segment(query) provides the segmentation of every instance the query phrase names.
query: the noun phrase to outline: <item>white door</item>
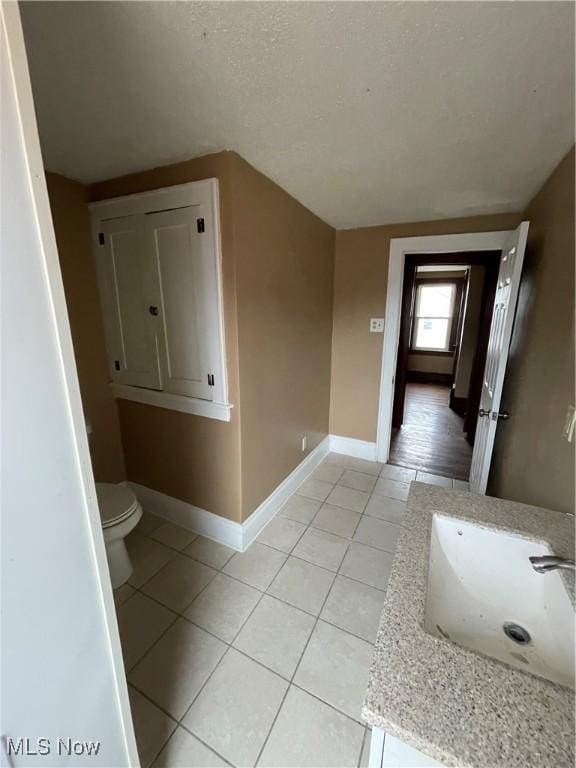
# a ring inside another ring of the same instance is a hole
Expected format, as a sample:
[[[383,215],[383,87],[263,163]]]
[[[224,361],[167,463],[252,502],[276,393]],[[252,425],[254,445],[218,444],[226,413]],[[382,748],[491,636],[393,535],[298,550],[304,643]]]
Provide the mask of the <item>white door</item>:
[[[145,215],[146,246],[155,270],[155,283],[157,291],[155,303],[158,307],[158,349],[164,391],[196,398],[211,400],[213,389],[209,342],[210,336],[208,302],[216,297],[209,291],[209,283],[205,273],[208,266],[202,240],[205,219],[200,205]]]
[[[500,416],[500,404],[517,301],[529,223],[523,221],[511,236],[502,253],[483,380],[470,474],[470,487],[473,492],[484,494],[486,490],[496,430]]]
[[[144,244],[143,215],[135,215],[103,221],[97,234],[99,246],[97,253],[98,274],[102,287],[101,293],[111,376],[118,383],[161,390],[161,382],[156,343],[156,316],[158,311],[154,303],[155,289],[154,264]]]
[[[1,301],[2,409],[1,492],[2,527],[1,548],[1,665],[2,689],[0,765],[21,768],[25,766],[125,768],[138,764],[112,593],[92,473],[73,350],[41,155],[17,2],[0,3],[0,49],[2,121],[1,144],[1,206],[0,251],[2,255]]]

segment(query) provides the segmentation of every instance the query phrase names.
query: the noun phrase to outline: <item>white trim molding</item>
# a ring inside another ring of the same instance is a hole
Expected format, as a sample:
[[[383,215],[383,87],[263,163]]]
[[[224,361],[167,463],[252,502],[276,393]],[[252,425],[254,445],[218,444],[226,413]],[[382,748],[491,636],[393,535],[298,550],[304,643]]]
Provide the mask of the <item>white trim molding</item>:
[[[176,498],[133,482],[127,484],[132,488],[144,510],[152,513],[175,524],[235,549],[239,551],[243,551],[242,525],[240,524]]]
[[[377,451],[377,446],[375,442],[370,442],[342,436],[329,435],[330,445],[330,451],[336,453],[350,456],[371,461],[376,461]]]
[[[123,399],[186,413],[193,414],[223,421],[230,421],[230,413],[233,405],[226,403],[204,400],[157,390],[142,388],[129,385],[120,384],[112,382],[110,386],[115,399]]]
[[[326,437],[276,488],[243,523],[232,521],[221,516],[137,483],[128,482],[145,510],[187,529],[228,546],[240,552],[245,551],[263,529],[273,518],[287,500],[310,475],[327,455],[330,447],[330,438]]]
[[[390,239],[389,261],[380,387],[377,438],[377,457],[380,462],[387,463],[389,456],[396,367],[400,325],[403,274],[406,254],[414,253],[427,254],[469,251],[503,251],[511,234],[511,230],[489,232],[426,236]]]
[[[326,437],[306,457],[275,489],[243,523],[243,545],[245,550],[253,542],[266,525],[276,514],[288,499],[318,466],[330,451],[330,438]]]

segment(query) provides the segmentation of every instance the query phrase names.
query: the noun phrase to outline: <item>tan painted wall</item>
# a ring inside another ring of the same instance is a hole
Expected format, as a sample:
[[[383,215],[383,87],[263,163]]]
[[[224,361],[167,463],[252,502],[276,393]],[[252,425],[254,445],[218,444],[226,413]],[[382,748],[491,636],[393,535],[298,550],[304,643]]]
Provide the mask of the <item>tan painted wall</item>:
[[[561,435],[568,404],[574,404],[575,335],[574,330],[574,267],[575,263],[574,218],[574,149],[565,158],[527,208],[524,218],[530,219],[530,230],[518,308],[501,406],[510,412],[512,418],[498,428],[489,487],[490,494],[562,511],[574,511],[574,487],[575,449]]]
[[[387,281],[390,238],[498,230],[514,228],[522,218],[516,214],[496,215],[428,222],[412,223],[338,231],[336,235],[331,407],[330,412],[330,433],[375,442],[376,436],[382,350],[382,335],[369,333],[369,318],[384,317]]]
[[[329,422],[334,250],[334,231],[284,191],[235,154],[232,163],[234,225],[237,271],[237,292],[241,403],[242,490],[244,518],[254,510],[328,433]],[[307,451],[303,453],[301,447],[302,436],[308,439]]]
[[[310,451],[327,432],[375,441],[382,335],[368,333],[368,319],[384,315],[390,238],[514,228],[521,216],[505,215],[334,231],[235,154],[226,152],[93,185],[89,199],[96,200],[211,177],[219,177],[222,215],[223,271],[227,356],[231,402],[236,406],[229,424],[126,401],[118,401],[128,478],[237,521],[245,518],[302,459],[301,436],[307,435]],[[532,220],[527,269],[506,392],[520,416],[499,433],[491,489],[499,495],[563,509],[572,503],[574,450],[559,437],[565,410],[573,390],[573,275],[573,177],[567,160],[531,205],[527,214]],[[50,174],[49,183],[85,409],[98,434],[106,434],[105,444],[95,438],[95,464],[99,479],[117,480],[124,477],[114,402],[109,394],[94,271],[88,246],[88,220],[81,186]],[[541,479],[526,481],[526,445],[539,462]],[[572,339],[565,354],[557,354],[557,339]],[[535,393],[547,392],[539,401],[543,413],[534,419]]]
[[[118,401],[127,472],[129,479],[236,521],[241,520],[240,430],[236,296],[236,271],[233,229],[231,179],[231,153],[224,152],[92,185],[89,198],[94,201],[214,177],[219,178],[222,242],[222,258],[226,351],[230,401],[234,406],[230,423],[122,400]]]
[[[94,185],[90,188],[92,201],[215,176],[219,178],[223,251],[223,274],[228,374],[233,412],[230,424],[125,401],[118,401],[128,478],[234,520],[244,520],[328,432],[330,397],[330,364],[332,323],[334,231],[233,152],[226,152]],[[301,437],[308,436],[308,452],[301,451]]]
[[[96,282],[95,266],[92,258],[90,228],[85,190],[82,185],[50,172],[47,176],[47,182],[60,262],[85,417],[91,422],[93,430],[90,440],[90,445],[94,474],[97,481],[118,482],[126,478],[123,457],[117,408],[108,384],[108,369],[103,328],[101,319]]]

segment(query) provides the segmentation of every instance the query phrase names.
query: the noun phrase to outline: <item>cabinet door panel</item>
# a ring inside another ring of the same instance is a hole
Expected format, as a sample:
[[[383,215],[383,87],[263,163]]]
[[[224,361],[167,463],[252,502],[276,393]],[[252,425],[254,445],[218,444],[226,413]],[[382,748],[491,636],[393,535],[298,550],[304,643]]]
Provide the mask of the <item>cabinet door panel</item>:
[[[197,231],[197,211],[196,206],[146,215],[147,244],[151,250],[157,272],[158,300],[163,333],[159,335],[159,349],[164,391],[206,399],[212,399],[212,389],[208,383],[209,365],[208,342],[207,305],[209,299],[204,273],[201,235]]]
[[[104,236],[104,242],[99,257],[102,288],[103,307],[112,376],[114,380],[125,384],[160,389],[161,383],[157,352],[155,320],[150,310],[156,292],[154,287],[152,267],[143,236],[143,216],[135,216],[102,222],[101,230]]]

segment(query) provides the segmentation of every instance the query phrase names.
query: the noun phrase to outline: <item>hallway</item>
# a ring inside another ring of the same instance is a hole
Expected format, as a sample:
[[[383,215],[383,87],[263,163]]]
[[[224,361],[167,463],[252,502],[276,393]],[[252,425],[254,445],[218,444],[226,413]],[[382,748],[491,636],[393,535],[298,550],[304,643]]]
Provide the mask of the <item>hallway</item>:
[[[464,420],[448,407],[450,387],[442,384],[407,383],[406,390],[404,421],[402,428],[394,431],[391,442],[389,463],[462,480],[468,480],[472,454],[472,448],[468,443],[462,430]]]

